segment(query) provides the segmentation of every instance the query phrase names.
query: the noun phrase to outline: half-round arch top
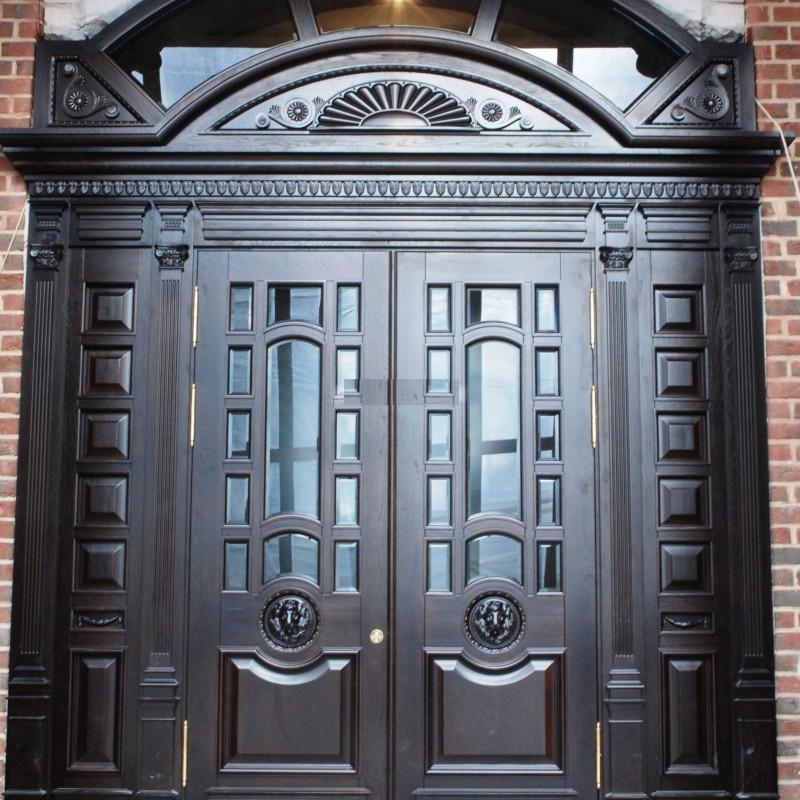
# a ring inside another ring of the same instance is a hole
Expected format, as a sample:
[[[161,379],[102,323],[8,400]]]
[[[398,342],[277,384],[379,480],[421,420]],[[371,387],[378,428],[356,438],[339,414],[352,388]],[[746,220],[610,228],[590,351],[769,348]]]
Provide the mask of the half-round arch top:
[[[224,0],[148,0],[131,10],[97,37],[96,42],[162,106],[169,107],[198,86],[241,61],[292,41],[306,41],[360,28],[421,28],[446,30],[466,37],[489,40],[517,49],[533,62],[544,61],[571,74],[624,110],[665,75],[697,44],[680,27],[641,0],[506,0],[269,0]]]

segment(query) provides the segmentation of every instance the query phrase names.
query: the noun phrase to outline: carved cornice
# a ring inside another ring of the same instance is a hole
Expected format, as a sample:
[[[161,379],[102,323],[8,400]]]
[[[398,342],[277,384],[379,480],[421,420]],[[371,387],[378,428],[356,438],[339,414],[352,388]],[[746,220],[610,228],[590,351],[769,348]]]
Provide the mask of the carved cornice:
[[[752,272],[758,259],[758,249],[755,247],[750,247],[736,248],[730,247],[725,249],[725,259],[728,269],[732,272]]]
[[[34,263],[37,269],[57,270],[63,257],[64,247],[59,244],[44,244],[42,245],[31,245],[29,249],[30,258]]]
[[[633,247],[600,247],[600,260],[605,266],[605,271],[611,271],[628,270],[633,257]]]
[[[162,269],[182,269],[189,256],[189,249],[187,245],[163,245],[155,247],[155,254]]]
[[[32,197],[141,198],[254,198],[351,199],[355,201],[384,200],[431,200],[474,199],[482,201],[576,199],[754,200],[758,198],[759,186],[756,182],[727,183],[700,181],[637,181],[515,180],[500,178],[491,181],[479,176],[457,180],[325,178],[296,180],[292,179],[181,179],[157,178],[145,180],[105,180],[89,179],[37,180],[29,183]]]

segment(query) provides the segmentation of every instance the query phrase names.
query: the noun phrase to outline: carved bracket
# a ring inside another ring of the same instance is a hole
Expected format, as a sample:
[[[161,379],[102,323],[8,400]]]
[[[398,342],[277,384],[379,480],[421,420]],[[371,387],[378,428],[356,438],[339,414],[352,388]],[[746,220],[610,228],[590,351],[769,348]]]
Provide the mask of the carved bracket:
[[[36,269],[41,269],[54,270],[58,269],[63,257],[64,247],[59,244],[49,244],[45,245],[31,245],[29,249],[30,258],[34,262]]]
[[[155,254],[161,269],[182,269],[189,256],[189,247],[186,245],[162,245],[155,248]]]
[[[633,247],[600,247],[600,260],[605,266],[605,271],[628,270],[633,257]]]
[[[710,126],[714,127],[735,125],[737,120],[735,74],[735,62],[731,60],[724,63],[719,61],[705,66],[694,74],[670,100],[649,122],[657,124],[676,124]]]
[[[758,249],[755,247],[733,248],[730,247],[725,249],[725,261],[730,272],[752,272],[758,259]]]
[[[74,59],[56,60],[53,66],[53,96],[51,114],[52,122],[58,124],[129,124],[143,121],[122,99],[114,93],[98,75],[86,65]]]

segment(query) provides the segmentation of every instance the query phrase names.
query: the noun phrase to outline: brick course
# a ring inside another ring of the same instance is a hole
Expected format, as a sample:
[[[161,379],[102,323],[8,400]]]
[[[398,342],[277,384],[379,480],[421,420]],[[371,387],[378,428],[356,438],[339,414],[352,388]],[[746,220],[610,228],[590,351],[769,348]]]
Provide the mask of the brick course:
[[[20,377],[22,342],[24,273],[23,269],[24,221],[21,217],[26,201],[24,182],[0,153],[0,788],[4,772],[6,703],[8,675],[8,653],[14,520],[16,488]],[[43,4],[42,0],[22,0],[18,2],[0,2],[0,127],[24,127],[30,124],[34,48],[42,30]]]

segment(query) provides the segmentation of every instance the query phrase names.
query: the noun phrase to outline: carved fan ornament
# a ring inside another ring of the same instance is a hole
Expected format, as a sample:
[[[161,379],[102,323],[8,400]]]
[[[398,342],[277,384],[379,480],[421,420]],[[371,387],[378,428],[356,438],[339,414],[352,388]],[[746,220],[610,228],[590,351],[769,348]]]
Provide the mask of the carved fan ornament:
[[[525,628],[525,619],[523,611],[515,601],[504,595],[492,593],[477,598],[468,609],[465,619],[465,627],[468,638],[480,649],[494,652],[510,649],[520,638]]]
[[[276,595],[268,601],[262,615],[262,629],[269,642],[279,649],[286,650],[295,650],[303,648],[315,638],[319,625],[319,615],[313,603],[305,596],[294,593]]]

